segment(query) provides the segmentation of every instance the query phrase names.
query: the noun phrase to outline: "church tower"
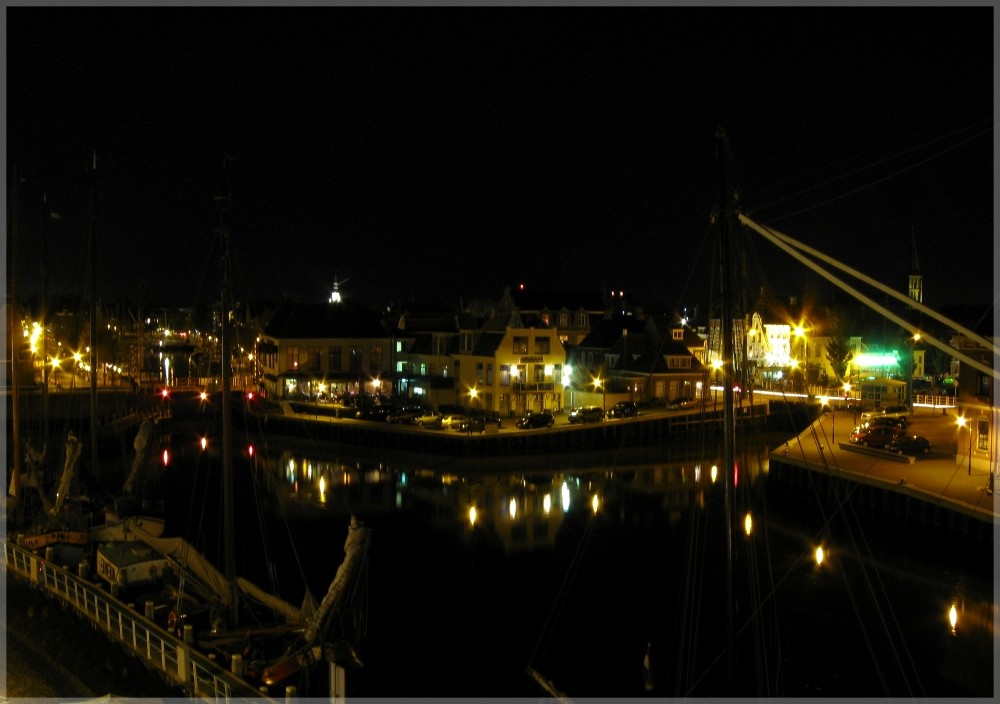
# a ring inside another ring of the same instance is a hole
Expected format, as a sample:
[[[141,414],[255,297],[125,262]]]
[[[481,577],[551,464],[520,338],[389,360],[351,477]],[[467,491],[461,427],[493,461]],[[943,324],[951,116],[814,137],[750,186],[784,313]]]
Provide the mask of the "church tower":
[[[912,227],[911,230],[911,237],[912,257],[911,270],[908,279],[908,297],[912,300],[922,304],[923,302],[923,285],[922,276],[919,272],[919,268],[915,238]]]

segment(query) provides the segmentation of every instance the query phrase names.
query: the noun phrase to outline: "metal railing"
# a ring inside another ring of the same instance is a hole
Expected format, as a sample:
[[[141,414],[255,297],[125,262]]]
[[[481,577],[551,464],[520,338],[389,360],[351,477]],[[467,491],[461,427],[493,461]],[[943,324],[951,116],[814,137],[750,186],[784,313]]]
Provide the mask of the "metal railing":
[[[207,702],[260,702],[275,701],[172,634],[88,581],[9,541],[5,541],[5,568],[8,573],[22,579],[52,598],[71,606],[79,617],[91,623],[111,640],[122,645],[149,667],[163,673],[168,681],[182,688],[192,697]]]

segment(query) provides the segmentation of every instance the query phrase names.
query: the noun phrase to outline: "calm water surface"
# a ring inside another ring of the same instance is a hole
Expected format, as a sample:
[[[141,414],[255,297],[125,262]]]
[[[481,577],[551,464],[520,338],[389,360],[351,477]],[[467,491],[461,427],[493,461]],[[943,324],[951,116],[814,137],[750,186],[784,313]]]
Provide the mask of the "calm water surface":
[[[711,476],[718,452],[660,447],[618,452],[496,460],[434,458],[304,443],[296,446],[272,443],[237,465],[239,573],[265,585],[274,576],[283,597],[294,603],[302,597],[305,582],[319,599],[339,566],[351,514],[373,528],[367,578],[365,632],[358,651],[365,667],[349,677],[351,694],[370,697],[535,697],[545,694],[527,670],[539,673],[568,697],[689,696],[831,696],[916,697],[993,696],[995,651],[992,555],[970,560],[966,553],[923,549],[895,531],[847,519],[824,526],[830,506],[776,504],[764,468],[748,469],[738,479],[733,511],[740,516],[731,547],[727,541],[723,479]],[[217,498],[195,501],[190,486],[212,486],[213,468],[186,469],[180,464],[164,482],[172,506],[187,504],[167,528],[173,533],[216,530]],[[755,521],[749,539],[741,530],[747,509]],[[814,548],[824,545],[826,560],[817,567]],[[954,604],[958,620],[953,632],[947,615]],[[256,538],[257,525],[266,527],[268,538]]]

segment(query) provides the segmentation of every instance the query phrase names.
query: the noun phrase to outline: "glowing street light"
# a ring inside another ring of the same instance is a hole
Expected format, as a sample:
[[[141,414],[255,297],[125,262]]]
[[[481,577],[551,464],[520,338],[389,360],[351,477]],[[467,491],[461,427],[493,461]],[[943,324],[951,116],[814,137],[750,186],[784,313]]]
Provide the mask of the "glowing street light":
[[[971,465],[972,443],[972,431],[971,422],[966,419],[965,416],[960,416],[955,420],[959,428],[965,428],[968,424],[969,436],[969,446],[967,468],[967,474],[971,477]]]
[[[601,378],[597,377],[593,379],[593,383],[596,391],[597,389],[601,389],[602,393],[602,403],[605,415],[607,411],[606,406],[606,390]]]

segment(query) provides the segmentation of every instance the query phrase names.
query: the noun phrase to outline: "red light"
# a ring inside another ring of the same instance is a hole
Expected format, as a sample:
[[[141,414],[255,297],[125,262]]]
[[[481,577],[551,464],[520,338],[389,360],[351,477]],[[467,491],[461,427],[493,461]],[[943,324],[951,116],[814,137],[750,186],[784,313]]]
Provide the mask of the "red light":
[[[253,457],[254,453],[254,447],[252,444],[248,446],[248,452],[250,457]]]
[[[739,472],[738,465],[734,464],[734,470],[733,474],[734,480],[734,488],[738,486],[739,478]]]
[[[161,395],[163,398],[167,398],[169,394],[168,390],[165,388],[161,391]]]
[[[254,395],[253,392],[247,392],[247,399],[252,401],[254,399]]]

